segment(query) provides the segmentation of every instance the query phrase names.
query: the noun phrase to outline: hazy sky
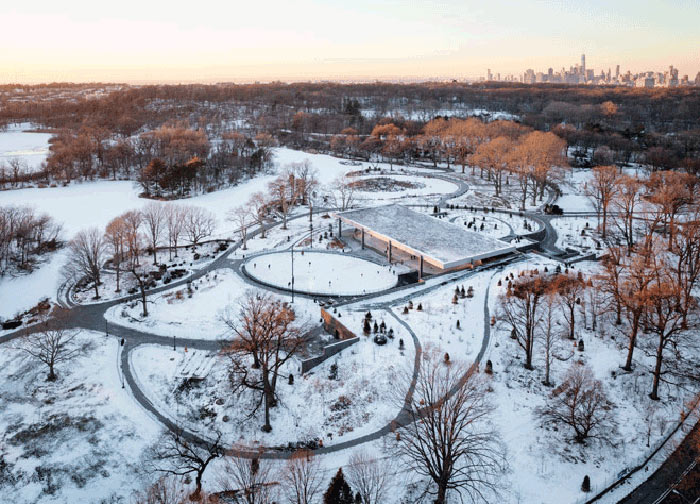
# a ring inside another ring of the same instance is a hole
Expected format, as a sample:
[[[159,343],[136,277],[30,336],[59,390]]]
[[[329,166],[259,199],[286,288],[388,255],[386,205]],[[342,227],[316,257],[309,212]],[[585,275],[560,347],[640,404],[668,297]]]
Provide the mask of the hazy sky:
[[[180,1],[124,0],[109,3],[98,0],[3,0],[0,4],[0,82],[91,81],[244,81],[341,79],[346,80],[389,79],[473,78],[485,75],[487,67],[503,75],[531,68],[538,70],[569,68],[586,52],[588,68],[605,69],[619,63],[623,71],[662,70],[672,64],[694,77],[700,69],[700,0],[651,1],[637,0],[478,0],[406,1],[349,0],[229,1],[197,0]]]

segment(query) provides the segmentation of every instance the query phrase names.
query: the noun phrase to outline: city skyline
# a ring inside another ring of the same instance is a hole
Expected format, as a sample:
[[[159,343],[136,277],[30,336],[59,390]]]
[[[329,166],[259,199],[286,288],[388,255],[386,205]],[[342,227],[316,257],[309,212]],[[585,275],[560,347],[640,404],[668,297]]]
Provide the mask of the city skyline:
[[[489,66],[503,74],[518,73],[528,68],[569,67],[573,52],[595,55],[597,69],[621,64],[634,73],[666,68],[670,63],[692,79],[700,68],[700,13],[692,1],[681,0],[668,4],[623,0],[611,6],[599,0],[587,0],[573,5],[560,1],[535,1],[513,4],[499,0],[486,6],[474,1],[417,2],[408,7],[394,0],[377,5],[366,0],[347,5],[338,1],[322,2],[307,0],[290,5],[282,2],[224,5],[212,0],[200,1],[198,17],[185,7],[124,0],[117,10],[81,0],[73,0],[57,5],[47,0],[40,0],[31,4],[0,7],[5,26],[0,35],[0,82],[101,81],[140,83],[151,82],[177,82],[333,80],[347,81],[390,80],[478,79]]]
[[[568,70],[565,66],[556,69],[551,66],[546,69],[535,70],[531,68],[517,74],[503,74],[487,69],[486,75],[478,80],[492,82],[517,82],[529,84],[544,83],[567,84],[612,85],[622,85],[638,87],[667,87],[700,86],[700,71],[695,75],[683,74],[672,64],[668,65],[664,70],[652,69],[636,72],[624,68],[618,63],[612,67],[596,69],[586,64],[586,53],[581,54],[580,62],[569,66]]]

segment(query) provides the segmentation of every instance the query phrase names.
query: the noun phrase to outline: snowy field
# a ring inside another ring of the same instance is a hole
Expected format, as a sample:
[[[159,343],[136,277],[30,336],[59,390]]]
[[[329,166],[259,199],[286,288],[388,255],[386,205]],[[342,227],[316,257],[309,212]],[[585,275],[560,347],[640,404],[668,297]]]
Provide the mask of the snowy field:
[[[4,165],[9,171],[9,162],[14,159],[18,159],[22,163],[31,171],[37,171],[46,160],[49,150],[49,140],[53,135],[46,133],[39,133],[28,131],[36,127],[30,123],[19,123],[17,124],[11,124],[4,130],[0,130],[0,166]]]
[[[186,286],[176,288],[148,297],[149,317],[142,317],[142,307],[140,301],[123,303],[109,309],[105,316],[109,322],[160,335],[213,340],[218,340],[226,337],[226,326],[218,319],[221,313],[228,305],[234,305],[251,286],[245,284],[241,278],[231,270],[221,269],[212,272],[193,282],[191,298]]]
[[[377,292],[394,287],[397,282],[397,276],[391,268],[375,264],[366,260],[340,253],[323,253],[300,250],[294,253],[294,288],[299,291],[319,294],[340,295],[356,295]],[[266,254],[249,259],[244,264],[247,273],[264,283],[287,289],[291,289],[292,265],[292,253],[280,253]]]
[[[557,237],[556,246],[562,250],[569,248],[584,252],[591,252],[596,250],[596,244],[601,242],[597,230],[597,221],[596,217],[562,217],[553,219],[550,222],[557,233]],[[611,218],[607,225],[612,226]]]
[[[119,346],[117,339],[106,339],[98,333],[83,333],[79,338],[79,345],[89,345],[83,355],[57,367],[58,381],[51,383],[46,381],[47,368],[6,343],[0,352],[0,452],[17,481],[0,480],[0,492],[13,504],[35,504],[71,502],[99,502],[112,496],[128,496],[133,490],[142,488],[143,465],[140,458],[143,451],[160,434],[161,426],[149,417],[132,398],[128,388],[122,388],[117,366]]]

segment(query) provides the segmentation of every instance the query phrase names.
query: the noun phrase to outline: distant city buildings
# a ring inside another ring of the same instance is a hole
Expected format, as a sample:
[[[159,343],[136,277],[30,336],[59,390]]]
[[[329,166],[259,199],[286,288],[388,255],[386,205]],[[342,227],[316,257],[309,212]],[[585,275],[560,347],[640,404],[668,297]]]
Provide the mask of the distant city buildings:
[[[633,74],[629,71],[623,74],[620,71],[620,65],[616,65],[614,74],[610,68],[597,73],[592,69],[586,68],[586,56],[582,53],[580,63],[567,69],[563,68],[556,73],[551,67],[545,72],[528,69],[522,74],[516,77],[512,74],[507,75],[502,81],[500,72],[495,75],[488,69],[486,81],[520,82],[528,84],[543,83],[552,83],[598,85],[615,85],[644,88],[700,86],[700,71],[693,81],[686,75],[679,79],[679,70],[671,65],[666,72],[658,72],[650,71]]]

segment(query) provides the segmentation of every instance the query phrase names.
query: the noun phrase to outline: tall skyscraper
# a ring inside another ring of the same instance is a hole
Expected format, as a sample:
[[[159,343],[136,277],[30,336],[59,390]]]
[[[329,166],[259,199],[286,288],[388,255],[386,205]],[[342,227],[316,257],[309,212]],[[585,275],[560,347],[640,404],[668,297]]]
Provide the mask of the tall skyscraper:
[[[586,71],[585,54],[582,54],[581,57],[581,72],[583,75],[585,80]]]

